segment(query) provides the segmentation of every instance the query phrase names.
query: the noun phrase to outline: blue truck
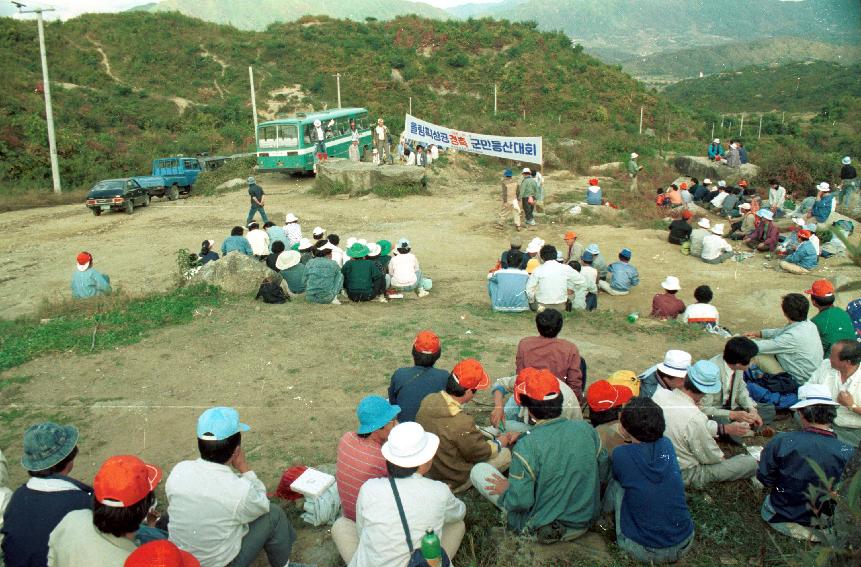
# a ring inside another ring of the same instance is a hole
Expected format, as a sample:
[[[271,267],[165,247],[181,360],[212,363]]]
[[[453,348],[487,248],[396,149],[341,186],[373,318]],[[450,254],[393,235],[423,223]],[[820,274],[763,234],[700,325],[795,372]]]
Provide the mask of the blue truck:
[[[176,156],[155,159],[152,164],[152,172],[150,176],[141,176],[132,178],[144,188],[150,197],[157,197],[166,198],[172,201],[178,199],[181,194],[189,194],[202,169],[199,160],[193,157]]]

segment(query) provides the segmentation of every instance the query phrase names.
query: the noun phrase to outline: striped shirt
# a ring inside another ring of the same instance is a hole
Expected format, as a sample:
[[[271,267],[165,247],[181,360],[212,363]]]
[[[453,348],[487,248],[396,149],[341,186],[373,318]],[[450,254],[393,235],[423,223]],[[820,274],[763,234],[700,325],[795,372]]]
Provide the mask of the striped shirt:
[[[337,451],[336,479],[342,507],[342,514],[345,518],[355,521],[356,517],[355,507],[360,488],[368,479],[386,477],[387,473],[386,462],[381,452],[381,446],[368,438],[361,438],[354,432],[347,432],[342,437],[339,443]]]

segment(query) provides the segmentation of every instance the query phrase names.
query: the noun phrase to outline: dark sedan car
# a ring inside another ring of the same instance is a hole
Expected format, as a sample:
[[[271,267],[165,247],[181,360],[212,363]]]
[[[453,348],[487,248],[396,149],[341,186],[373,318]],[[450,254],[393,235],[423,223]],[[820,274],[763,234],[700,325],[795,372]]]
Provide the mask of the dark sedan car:
[[[102,212],[112,210],[125,212],[129,214],[133,213],[135,206],[149,206],[150,197],[146,190],[134,179],[112,179],[98,182],[87,195],[86,206],[91,209],[94,215],[99,216]]]

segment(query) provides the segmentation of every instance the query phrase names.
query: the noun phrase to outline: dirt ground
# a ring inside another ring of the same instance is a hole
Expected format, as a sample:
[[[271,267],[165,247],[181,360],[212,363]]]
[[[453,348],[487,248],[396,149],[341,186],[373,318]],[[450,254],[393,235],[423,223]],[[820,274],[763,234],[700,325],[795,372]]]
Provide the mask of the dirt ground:
[[[318,224],[346,239],[350,235],[371,239],[409,237],[425,273],[434,280],[429,298],[357,305],[311,306],[301,300],[278,306],[259,305],[248,299],[230,299],[224,307],[199,314],[193,323],[152,333],[136,345],[86,356],[48,355],[0,375],[19,382],[0,390],[3,426],[0,441],[9,461],[13,484],[22,482],[20,435],[28,424],[44,418],[68,420],[83,430],[75,476],[89,480],[106,456],[131,452],[169,469],[179,460],[195,457],[194,423],[201,410],[212,405],[235,405],[253,429],[242,439],[254,467],[273,491],[282,469],[299,462],[311,465],[333,462],[338,437],[355,426],[354,406],[364,394],[385,392],[392,370],[410,363],[410,344],[417,330],[431,327],[443,337],[443,354],[438,366],[449,369],[463,356],[479,357],[493,378],[513,374],[515,348],[520,338],[535,333],[532,315],[496,315],[489,310],[485,276],[507,244],[511,232],[495,229],[497,185],[489,182],[453,181],[453,171],[431,176],[431,195],[387,201],[373,196],[359,199],[323,199],[307,193],[312,181],[264,174],[257,178],[266,191],[269,216],[280,223],[288,211],[299,215],[305,234]],[[155,202],[131,215],[111,214],[94,217],[82,204],[1,214],[0,229],[5,234],[0,255],[0,316],[9,318],[32,313],[44,299],[66,297],[77,251],[93,252],[96,267],[110,275],[114,285],[136,294],[167,289],[174,281],[176,249],[195,250],[203,239],[223,240],[233,225],[244,223],[249,198],[242,190],[218,197]],[[643,283],[628,297],[599,296],[599,314],[578,314],[568,319],[561,336],[576,342],[588,362],[590,382],[622,368],[640,371],[659,360],[668,348],[683,347],[699,359],[720,352],[723,341],[708,334],[680,344],[670,326],[647,320],[651,299],[668,273],[682,279],[682,300],[691,303],[693,289],[704,282],[712,286],[723,324],[737,332],[782,324],[778,300],[785,292],[806,290],[814,278],[794,276],[766,268],[764,257],[712,266],[681,254],[665,240],[666,232],[590,225],[544,223],[521,234],[525,241],[535,235],[561,247],[564,229],[575,229],[584,245],[596,241],[609,259],[623,246],[630,247]],[[820,271],[823,276],[857,279],[857,268],[844,259],[826,261]],[[304,530],[299,555],[324,536],[324,530]],[[548,178],[548,194],[574,189],[573,181]],[[637,310],[644,316],[635,326],[624,322],[624,314]],[[476,409],[488,409],[489,396],[480,396]]]

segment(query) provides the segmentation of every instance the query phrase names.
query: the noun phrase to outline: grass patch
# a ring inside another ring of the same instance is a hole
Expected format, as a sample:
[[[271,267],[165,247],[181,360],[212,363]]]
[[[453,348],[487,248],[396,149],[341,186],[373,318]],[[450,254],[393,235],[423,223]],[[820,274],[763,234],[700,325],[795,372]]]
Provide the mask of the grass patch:
[[[201,173],[196,181],[192,194],[206,196],[211,196],[225,193],[237,190],[236,186],[228,189],[217,189],[218,186],[233,179],[242,179],[244,182],[248,176],[252,176],[254,172],[253,168],[256,164],[256,157],[251,156],[228,161],[223,165],[217,169]],[[245,188],[244,184],[238,188]]]
[[[4,190],[0,195],[0,213],[34,208],[73,204],[81,204],[82,208],[89,189],[76,189],[58,194],[53,193],[47,188],[33,190],[21,189]]]
[[[41,320],[0,321],[0,371],[15,367],[44,354],[54,352],[86,353],[136,343],[150,331],[167,325],[191,322],[198,307],[212,307],[220,304],[222,295],[218,289],[210,286],[199,285],[176,289],[167,293],[138,298],[130,298],[121,294],[45,305],[40,312]]]
[[[356,189],[352,190],[344,183],[322,178],[317,178],[309,193],[324,197],[339,195],[349,195],[353,197],[363,196],[371,193],[382,198],[400,198],[411,195],[431,195],[427,188],[427,176],[422,178],[420,185],[392,184],[376,185],[369,190],[361,189]]]
[[[346,194],[350,194],[351,192],[347,185],[343,183],[318,177],[313,186],[309,191],[310,194],[321,196],[330,196]]]

